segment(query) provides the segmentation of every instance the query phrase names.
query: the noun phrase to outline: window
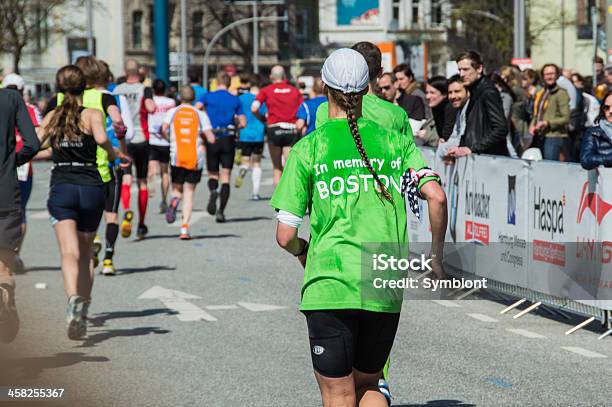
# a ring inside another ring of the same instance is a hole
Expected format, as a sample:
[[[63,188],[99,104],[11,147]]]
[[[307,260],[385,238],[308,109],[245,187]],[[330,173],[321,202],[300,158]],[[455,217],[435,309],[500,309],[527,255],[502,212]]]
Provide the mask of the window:
[[[396,21],[399,21],[400,15],[400,0],[394,0],[392,4],[392,19]]]
[[[192,45],[194,49],[201,49],[204,47],[203,34],[203,14],[200,10],[192,15],[192,39],[193,43]]]
[[[137,10],[132,13],[132,45],[134,49],[142,49],[142,20],[143,14],[141,10]]]
[[[432,9],[431,12],[432,15],[431,18],[432,25],[441,25],[442,23],[442,9],[441,0],[433,0],[431,4]]]
[[[36,27],[35,32],[35,44],[37,50],[42,50],[48,46],[49,38],[49,34],[48,17],[46,12],[38,6],[35,10]]]
[[[297,40],[306,40],[308,37],[308,18],[307,11],[301,11],[296,13],[296,23],[295,36]]]
[[[155,23],[154,8],[153,6],[149,6],[149,36],[152,48],[156,47],[155,46]]]
[[[578,39],[592,39],[592,20],[591,7],[597,6],[595,0],[579,0],[577,3],[577,7],[578,7],[576,19],[577,29],[577,33]]]
[[[418,24],[419,20],[419,0],[413,0],[412,3],[412,24]]]

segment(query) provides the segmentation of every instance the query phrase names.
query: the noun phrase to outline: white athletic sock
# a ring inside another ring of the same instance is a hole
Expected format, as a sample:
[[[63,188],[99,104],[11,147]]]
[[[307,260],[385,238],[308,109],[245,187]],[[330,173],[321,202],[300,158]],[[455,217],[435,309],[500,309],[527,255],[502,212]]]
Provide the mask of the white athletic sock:
[[[252,171],[253,194],[254,195],[258,195],[259,193],[260,185],[261,183],[262,171],[261,167],[254,167]]]

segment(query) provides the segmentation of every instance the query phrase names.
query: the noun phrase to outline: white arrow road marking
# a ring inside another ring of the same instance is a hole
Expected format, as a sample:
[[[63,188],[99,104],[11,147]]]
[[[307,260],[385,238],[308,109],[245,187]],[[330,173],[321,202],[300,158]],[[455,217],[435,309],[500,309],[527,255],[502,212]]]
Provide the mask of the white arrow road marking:
[[[181,321],[185,322],[200,321],[207,321],[212,322],[217,321],[217,318],[193,304],[187,301],[189,299],[200,299],[201,297],[175,290],[168,289],[158,286],[154,286],[139,296],[138,299],[158,299],[169,309],[177,312],[177,318]]]
[[[448,300],[433,300],[431,301],[442,306],[447,307],[461,307],[460,305],[452,301]]]
[[[253,312],[269,311],[283,309],[287,307],[282,306],[272,305],[262,304],[252,303],[242,302],[238,302],[237,304],[246,309]]]
[[[235,305],[211,305],[204,307],[209,310],[228,310],[237,309],[239,308]]]

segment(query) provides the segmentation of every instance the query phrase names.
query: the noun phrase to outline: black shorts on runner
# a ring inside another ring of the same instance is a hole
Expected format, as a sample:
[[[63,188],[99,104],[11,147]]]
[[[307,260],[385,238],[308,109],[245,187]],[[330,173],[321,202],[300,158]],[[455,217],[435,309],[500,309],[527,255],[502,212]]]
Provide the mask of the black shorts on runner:
[[[278,126],[271,126],[267,128],[268,141],[271,145],[279,147],[291,147],[297,142],[299,138],[296,129],[288,129],[282,128]]]
[[[113,168],[112,170],[112,178],[109,182],[104,185],[105,201],[104,210],[109,213],[118,213],[118,210],[121,196],[122,170]]]
[[[211,144],[206,141],[206,160],[207,170],[210,172],[219,172],[220,167],[226,169],[232,169],[234,164],[236,142],[233,136],[225,137],[216,138],[215,143]]]
[[[65,220],[74,220],[77,225],[77,230],[81,232],[93,232],[97,231],[103,213],[104,207],[105,195],[104,186],[77,185],[75,184],[56,184],[51,187],[47,203],[47,207],[52,219],[52,223]]]
[[[143,143],[127,144],[127,151],[133,161],[132,165],[136,168],[136,178],[140,180],[147,179],[148,173],[148,164],[150,151],[150,147],[147,141]],[[131,165],[128,174],[132,175],[132,170]]]
[[[149,161],[157,161],[163,164],[168,164],[170,159],[170,146],[164,146],[150,145],[149,157]]]
[[[22,216],[20,210],[13,210],[9,211],[0,211],[0,251],[6,251],[8,252],[17,250],[21,236],[21,230]]]
[[[310,344],[310,349],[313,366],[316,371],[325,377],[336,378],[348,376],[354,369],[367,374],[373,374],[382,370],[389,356],[394,340],[399,322],[400,313],[388,313],[359,310],[323,310],[319,311],[304,311],[307,321]]]
[[[182,184],[186,183],[193,184],[197,184],[200,182],[202,174],[202,170],[189,170],[181,167],[171,166],[171,182],[177,184]]]
[[[242,156],[248,157],[252,155],[253,154],[257,155],[261,155],[263,154],[264,146],[264,142],[241,142],[238,144],[238,148],[240,148],[242,153]]]

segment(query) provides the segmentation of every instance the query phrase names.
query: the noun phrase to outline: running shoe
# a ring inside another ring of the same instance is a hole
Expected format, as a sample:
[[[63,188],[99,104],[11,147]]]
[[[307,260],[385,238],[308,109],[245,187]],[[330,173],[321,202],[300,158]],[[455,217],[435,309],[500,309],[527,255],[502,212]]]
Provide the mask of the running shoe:
[[[83,304],[82,313],[82,319],[85,321],[89,320],[88,319],[88,315],[89,309],[91,302],[91,300],[85,300],[85,303]]]
[[[99,253],[101,252],[102,248],[102,243],[100,239],[99,235],[96,234],[96,235],[93,242],[93,259],[94,269],[98,267],[99,263]]]
[[[124,215],[124,218],[121,224],[121,237],[126,238],[130,237],[132,230],[131,224],[133,217],[133,213],[131,210],[127,210]]]
[[[170,202],[170,204],[167,208],[166,213],[166,222],[170,224],[175,222],[176,218],[176,214],[180,201],[181,200],[177,197],[173,197]]]
[[[215,215],[216,213],[216,201],[218,196],[218,192],[216,191],[211,191],[210,194],[209,202],[207,206],[207,212],[211,215]]]
[[[190,234],[189,233],[189,226],[187,225],[183,225],[180,229],[180,234],[179,238],[182,240],[190,240],[191,238]]]
[[[161,201],[160,206],[160,214],[165,214],[168,208],[168,205],[166,201]]]
[[[216,222],[219,223],[225,223],[226,221],[225,215],[221,212],[218,212],[216,215]]]
[[[242,160],[242,153],[241,149],[236,149],[234,161],[235,165],[240,165]]]
[[[379,390],[384,396],[389,406],[391,406],[391,394],[389,388],[389,386],[385,379],[380,378],[378,382],[378,386]]]
[[[103,265],[101,273],[102,274],[106,276],[110,276],[115,275],[116,272],[112,259],[106,259],[103,261]]]
[[[15,302],[15,287],[5,283],[6,284],[0,284],[0,342],[5,343],[10,343],[15,339],[19,330],[19,319]]]
[[[74,295],[69,298],[67,309],[67,319],[68,329],[67,327],[68,338],[72,340],[77,340],[83,338],[86,334],[87,329],[86,322],[83,318],[86,301],[86,299],[78,295]]]
[[[259,201],[261,200],[261,196],[258,194],[253,194],[251,200],[254,201]]]
[[[243,168],[241,168],[235,180],[235,186],[236,188],[240,188],[242,185],[244,181],[244,178],[247,172],[247,169]]]
[[[144,224],[139,224],[137,230],[137,240],[143,240],[148,233],[148,229],[146,225]]]

